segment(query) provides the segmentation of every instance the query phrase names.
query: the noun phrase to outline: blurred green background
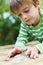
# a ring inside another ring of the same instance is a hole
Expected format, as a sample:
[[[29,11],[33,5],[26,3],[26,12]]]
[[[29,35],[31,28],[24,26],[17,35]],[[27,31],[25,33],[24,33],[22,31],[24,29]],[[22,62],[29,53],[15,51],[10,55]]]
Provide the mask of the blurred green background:
[[[3,45],[14,44],[18,35],[20,26],[20,22],[21,22],[19,18],[15,15],[13,15],[10,11],[9,4],[9,0],[0,0],[0,45]],[[40,0],[41,6],[42,9],[43,7],[43,0]]]

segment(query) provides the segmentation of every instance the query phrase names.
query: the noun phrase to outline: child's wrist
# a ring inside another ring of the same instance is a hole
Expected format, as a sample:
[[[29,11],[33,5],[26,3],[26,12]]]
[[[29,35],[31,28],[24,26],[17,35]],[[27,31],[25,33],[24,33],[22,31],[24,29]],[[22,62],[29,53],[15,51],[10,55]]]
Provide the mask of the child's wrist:
[[[39,49],[35,46],[35,47],[37,51],[37,53],[40,53]]]
[[[25,47],[26,46],[22,43],[20,44],[15,44],[15,48],[17,48],[17,47],[21,49],[22,51]]]

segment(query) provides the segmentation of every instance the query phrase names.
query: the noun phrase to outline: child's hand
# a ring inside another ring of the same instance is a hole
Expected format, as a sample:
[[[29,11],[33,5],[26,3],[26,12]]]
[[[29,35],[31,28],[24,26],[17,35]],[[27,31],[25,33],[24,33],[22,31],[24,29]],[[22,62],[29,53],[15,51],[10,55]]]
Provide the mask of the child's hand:
[[[29,55],[31,57],[29,58],[35,59],[39,57],[38,53],[38,49],[35,47],[27,46],[24,50],[26,55]]]
[[[9,61],[11,57],[12,57],[17,54],[21,52],[21,49],[19,48],[15,48],[11,50],[8,54],[4,60],[7,61]]]

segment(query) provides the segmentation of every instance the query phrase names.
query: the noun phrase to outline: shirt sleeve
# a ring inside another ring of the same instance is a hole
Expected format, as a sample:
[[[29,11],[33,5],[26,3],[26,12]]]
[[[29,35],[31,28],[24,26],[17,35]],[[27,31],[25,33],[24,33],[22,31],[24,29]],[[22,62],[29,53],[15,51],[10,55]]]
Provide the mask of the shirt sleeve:
[[[40,43],[34,46],[37,47],[37,49],[41,52],[39,53],[43,53],[43,42],[41,43]]]
[[[35,45],[38,49],[40,52],[41,53],[43,53],[43,42],[41,43],[40,43],[36,45]],[[41,19],[40,17],[42,23],[43,21],[43,9],[40,9],[40,13]]]
[[[22,22],[20,28],[19,34],[17,38],[17,40],[15,44],[15,47],[21,47],[19,48],[24,49],[24,46],[25,48],[27,41],[28,43],[28,36],[27,29],[28,29],[26,24]]]

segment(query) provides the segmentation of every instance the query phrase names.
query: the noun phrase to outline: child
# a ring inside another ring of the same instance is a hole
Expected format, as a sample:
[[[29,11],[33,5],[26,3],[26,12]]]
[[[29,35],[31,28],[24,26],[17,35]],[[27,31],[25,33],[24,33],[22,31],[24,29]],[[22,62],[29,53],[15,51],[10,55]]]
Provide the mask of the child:
[[[11,0],[10,4],[10,8],[11,10],[14,14],[18,15],[22,22],[21,21],[21,25],[18,37],[17,38],[16,45],[15,43],[15,48],[11,50],[13,51],[10,51],[5,59],[6,60],[10,60],[8,59],[12,58],[10,57],[15,55],[22,52],[23,50],[25,54],[30,56],[30,58],[34,59],[39,57],[39,52],[42,53],[43,53],[43,42],[42,44],[43,40],[43,17],[42,19],[43,15],[43,12],[42,14],[43,10],[40,9],[40,5],[39,0]],[[27,46],[25,45],[29,42],[28,41],[30,42],[31,41],[36,41],[37,39],[40,43],[36,45],[32,46]],[[39,12],[39,10],[40,10],[40,11]],[[33,54],[33,52],[34,52],[34,53]]]

